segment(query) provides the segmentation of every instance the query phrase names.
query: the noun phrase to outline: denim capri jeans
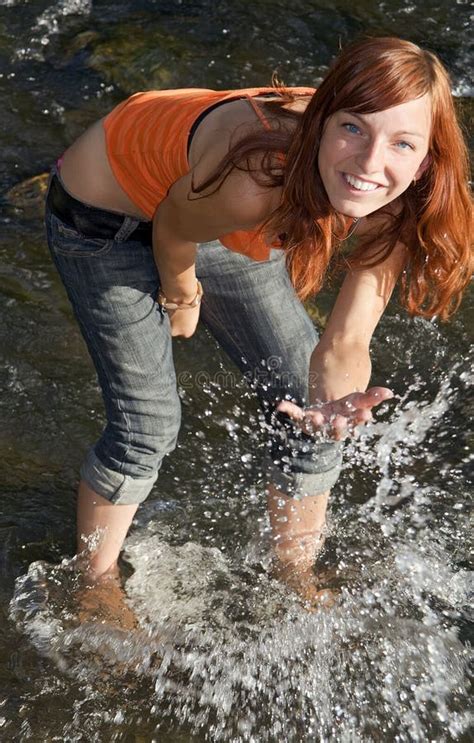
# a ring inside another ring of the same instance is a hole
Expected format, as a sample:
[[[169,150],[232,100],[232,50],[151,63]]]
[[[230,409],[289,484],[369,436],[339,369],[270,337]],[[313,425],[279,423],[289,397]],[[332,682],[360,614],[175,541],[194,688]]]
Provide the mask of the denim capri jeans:
[[[152,249],[150,223],[83,204],[67,193],[55,168],[52,175],[45,213],[48,245],[96,369],[106,410],[106,424],[100,439],[89,449],[80,474],[93,490],[114,504],[140,503],[148,496],[157,478],[164,457],[175,448],[181,421],[181,409],[173,361],[169,315],[156,303],[160,281]],[[308,398],[309,360],[319,338],[313,324],[296,295],[287,274],[283,251],[272,249],[269,261],[259,262],[225,248],[218,240],[198,245],[196,273],[204,289],[200,318],[257,392],[267,423],[265,428],[268,438],[267,479],[287,495],[298,497],[323,493],[336,482],[341,466],[341,444],[331,441],[318,441],[298,430],[285,415],[275,414],[275,406],[280,399],[290,397],[303,406]],[[68,202],[68,209],[57,209],[62,194]],[[56,198],[51,197],[51,183],[55,186]],[[98,230],[98,222],[108,227]]]

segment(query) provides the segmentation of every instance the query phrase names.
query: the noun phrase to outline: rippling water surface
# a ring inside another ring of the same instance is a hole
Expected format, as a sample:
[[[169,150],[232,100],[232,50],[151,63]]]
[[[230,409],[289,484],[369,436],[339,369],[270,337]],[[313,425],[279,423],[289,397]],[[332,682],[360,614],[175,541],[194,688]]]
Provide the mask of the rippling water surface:
[[[42,174],[56,155],[90,123],[130,92],[143,88],[190,86],[229,87],[267,83],[274,68],[290,84],[315,84],[341,42],[363,31],[406,36],[437,51],[452,70],[454,90],[470,111],[469,4],[462,2],[317,2],[309,0],[113,2],[4,0],[0,8],[1,203],[0,284],[2,307],[0,565],[0,739],[26,741],[427,741],[469,741],[468,701],[470,542],[468,514],[472,369],[469,364],[472,294],[449,326],[406,318],[394,299],[381,322],[373,343],[374,381],[392,386],[398,396],[347,450],[345,470],[333,493],[328,539],[317,568],[338,597],[334,608],[308,613],[269,574],[270,557],[261,468],[263,443],[255,400],[244,384],[218,384],[233,367],[202,329],[191,341],[175,343],[177,369],[190,372],[180,390],[185,417],[178,450],[167,460],[154,491],[139,512],[124,553],[125,599],[139,620],[133,632],[89,618],[78,625],[73,599],[81,590],[73,556],[74,496],[78,468],[85,447],[100,431],[103,413],[94,374],[57,278],[46,254],[40,215]],[[309,309],[322,326],[334,295],[326,290]]]

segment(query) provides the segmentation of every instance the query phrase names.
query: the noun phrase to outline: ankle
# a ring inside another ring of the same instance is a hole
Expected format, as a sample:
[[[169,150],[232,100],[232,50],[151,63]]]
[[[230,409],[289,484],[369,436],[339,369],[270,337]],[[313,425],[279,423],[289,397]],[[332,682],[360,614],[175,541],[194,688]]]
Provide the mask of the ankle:
[[[301,562],[305,560],[313,562],[317,555],[321,550],[324,544],[327,531],[326,523],[321,528],[317,530],[294,533],[279,534],[274,537],[273,542],[273,549],[278,559],[282,561]]]
[[[77,557],[77,564],[80,572],[84,580],[88,583],[94,584],[103,580],[112,579],[118,579],[120,575],[119,569],[117,561],[108,564],[103,561],[99,555],[79,553]]]

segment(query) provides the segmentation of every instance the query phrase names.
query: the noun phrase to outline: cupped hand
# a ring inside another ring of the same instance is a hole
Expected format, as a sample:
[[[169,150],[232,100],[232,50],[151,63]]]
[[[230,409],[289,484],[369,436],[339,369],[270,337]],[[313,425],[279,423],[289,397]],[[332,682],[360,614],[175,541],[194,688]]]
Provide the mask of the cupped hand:
[[[327,432],[333,438],[339,441],[354,430],[356,426],[366,423],[372,419],[372,409],[381,403],[392,398],[393,394],[390,389],[382,387],[373,387],[362,393],[355,392],[333,401],[318,404],[303,408],[289,401],[283,401],[278,404],[277,411],[288,415],[306,434],[313,434],[319,431]]]
[[[200,305],[195,306],[197,307],[172,310],[168,310],[171,328],[171,335],[174,337],[178,336],[186,338],[190,338],[195,332],[199,319],[200,309]]]

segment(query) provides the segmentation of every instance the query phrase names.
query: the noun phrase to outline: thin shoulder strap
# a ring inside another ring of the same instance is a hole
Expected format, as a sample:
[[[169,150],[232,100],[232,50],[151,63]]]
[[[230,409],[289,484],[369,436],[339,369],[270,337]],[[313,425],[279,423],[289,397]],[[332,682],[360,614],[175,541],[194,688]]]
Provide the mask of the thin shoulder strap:
[[[270,130],[271,126],[263,113],[261,109],[253,97],[247,94],[247,99],[251,105],[262,124],[265,129]]]

